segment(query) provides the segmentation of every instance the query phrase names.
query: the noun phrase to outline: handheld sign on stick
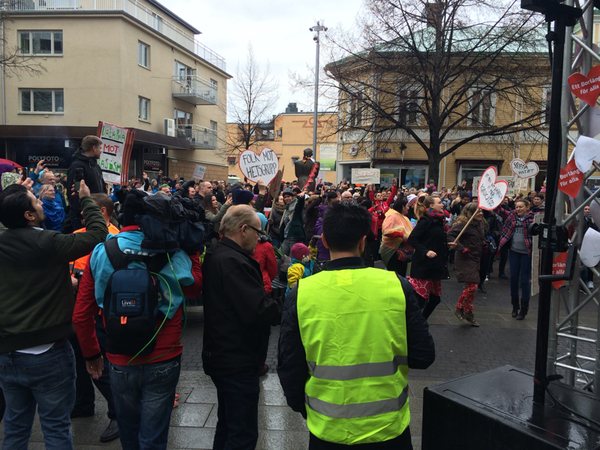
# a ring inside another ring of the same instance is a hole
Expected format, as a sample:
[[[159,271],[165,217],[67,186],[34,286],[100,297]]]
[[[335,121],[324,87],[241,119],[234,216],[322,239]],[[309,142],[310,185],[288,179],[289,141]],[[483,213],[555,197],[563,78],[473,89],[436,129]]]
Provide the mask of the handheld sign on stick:
[[[478,208],[455,239],[454,243],[456,243],[480,209],[492,211],[502,203],[508,189],[508,183],[504,180],[497,180],[497,173],[495,167],[491,166],[482,174],[478,187]]]
[[[265,185],[269,185],[273,179],[277,176],[279,169],[279,160],[276,153],[271,149],[266,147],[258,154],[251,150],[245,150],[240,154],[239,161],[239,166],[241,171],[247,179],[253,182],[257,182],[260,178],[264,183]]]

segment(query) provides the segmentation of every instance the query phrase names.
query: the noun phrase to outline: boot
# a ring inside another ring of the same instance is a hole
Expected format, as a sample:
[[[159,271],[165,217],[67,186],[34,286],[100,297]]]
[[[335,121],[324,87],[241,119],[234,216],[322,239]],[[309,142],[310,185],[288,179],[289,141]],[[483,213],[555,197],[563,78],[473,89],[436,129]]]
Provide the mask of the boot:
[[[440,302],[440,298],[441,297],[430,294],[429,299],[423,309],[422,316],[426,319],[428,318]]]
[[[512,310],[512,316],[513,318],[517,317],[519,309],[519,297],[517,296],[511,296],[511,301],[513,309]]]
[[[463,314],[464,316],[464,310],[461,310],[463,309],[457,307],[454,311],[454,313],[459,320],[460,321],[464,323],[464,319]]]
[[[487,293],[487,291],[484,285],[484,282],[480,282],[482,283],[479,283],[478,288],[479,291],[485,294]]]
[[[523,320],[527,314],[528,310],[529,303],[529,299],[522,299],[521,302],[521,308],[516,318],[518,320]]]
[[[465,312],[467,311],[463,312],[463,318],[466,322],[475,327],[479,327],[480,325],[479,323],[475,321],[473,312]]]

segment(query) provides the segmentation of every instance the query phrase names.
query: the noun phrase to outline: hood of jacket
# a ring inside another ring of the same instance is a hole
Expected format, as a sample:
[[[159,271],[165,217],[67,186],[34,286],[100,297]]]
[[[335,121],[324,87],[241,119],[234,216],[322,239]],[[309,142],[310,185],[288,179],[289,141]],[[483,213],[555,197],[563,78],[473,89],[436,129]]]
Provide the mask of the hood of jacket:
[[[88,163],[90,167],[97,164],[97,160],[95,157],[91,156],[86,156],[83,152],[82,148],[80,146],[74,153],[72,156],[72,161],[78,160],[83,161]]]

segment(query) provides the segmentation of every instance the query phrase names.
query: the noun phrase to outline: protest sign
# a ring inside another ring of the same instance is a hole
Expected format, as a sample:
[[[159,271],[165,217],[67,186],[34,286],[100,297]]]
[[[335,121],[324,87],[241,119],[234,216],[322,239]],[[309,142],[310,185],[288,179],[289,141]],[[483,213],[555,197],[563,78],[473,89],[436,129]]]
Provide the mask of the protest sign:
[[[319,149],[320,151],[319,161],[321,165],[320,170],[325,171],[334,171],[337,157],[337,144],[321,144]]]
[[[253,182],[257,182],[260,178],[266,186],[275,178],[279,170],[279,161],[276,153],[271,148],[266,147],[262,149],[260,155],[251,150],[246,150],[241,153],[239,159],[239,166],[241,171],[247,179]]]
[[[365,184],[369,183],[374,184],[380,184],[380,169],[374,168],[368,168],[364,169],[352,169],[351,176],[352,184]]]
[[[503,180],[507,182],[508,188],[506,194],[507,197],[515,197],[520,191],[528,188],[528,179],[521,179],[515,176],[498,176],[496,180]],[[473,192],[477,192],[478,187],[481,177],[473,177]]]
[[[117,184],[127,184],[129,160],[130,160],[134,137],[134,131],[108,123],[99,121],[97,134],[103,143],[102,154],[98,160],[98,164],[102,170],[103,174],[103,178],[106,183]]]
[[[496,167],[490,166],[483,174],[477,190],[478,196],[479,208],[491,211],[501,204],[508,190],[508,183],[504,180],[497,180]]]
[[[205,173],[206,169],[206,167],[201,165],[196,164],[194,172],[192,177],[195,179],[202,180],[204,180]]]
[[[276,176],[273,179],[270,184],[269,189],[269,194],[270,192],[272,198],[276,198],[275,197],[279,192],[281,187],[281,183],[283,175],[283,171],[285,167],[282,168],[282,169],[278,171]]]
[[[591,106],[594,107],[600,94],[600,66],[596,66],[589,70],[587,77],[580,73],[573,74],[568,79],[569,86],[574,95]]]
[[[599,203],[595,200],[591,202],[590,207],[590,212],[595,224],[600,224],[600,204],[597,204]]]
[[[580,254],[581,262],[586,266],[591,268],[596,266],[600,261],[600,233],[592,228],[588,228],[585,234],[581,245]]]
[[[527,163],[518,158],[516,158],[511,161],[511,169],[514,174],[518,177],[524,179],[535,177],[539,172],[539,167],[536,162],[531,161]]]
[[[574,159],[571,159],[564,168],[560,168],[559,182],[558,189],[571,197],[575,198],[579,191],[583,182],[584,175],[577,167]]]
[[[552,275],[564,275],[566,270],[567,252],[558,254],[553,260],[552,269]],[[564,284],[565,280],[558,280],[552,282],[553,287],[558,290]]]
[[[592,166],[594,161],[600,161],[600,141],[586,136],[580,136],[577,141],[576,147],[574,150],[574,159],[577,167],[584,175]]]

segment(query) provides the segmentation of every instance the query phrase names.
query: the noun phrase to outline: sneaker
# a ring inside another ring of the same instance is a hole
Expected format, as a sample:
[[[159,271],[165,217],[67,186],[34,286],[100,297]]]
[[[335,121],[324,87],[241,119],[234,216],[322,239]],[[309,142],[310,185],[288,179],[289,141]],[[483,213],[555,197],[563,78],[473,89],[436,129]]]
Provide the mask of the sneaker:
[[[259,370],[259,376],[261,376],[261,377],[267,374],[269,370],[269,366],[266,364],[264,364]]]
[[[464,316],[463,318],[464,312],[462,309],[458,308],[457,307],[454,311],[454,313],[458,319],[462,322],[464,322]]]
[[[464,312],[463,314],[463,318],[466,322],[475,327],[479,327],[480,326],[478,322],[476,322],[474,318],[474,314],[472,312],[470,313]]]
[[[504,279],[508,279],[507,275],[503,273],[500,273],[499,276],[499,278]]]
[[[489,275],[490,274],[486,275],[485,281],[489,281]]]
[[[594,289],[594,285],[593,281],[589,281],[587,284],[588,288],[590,289]]]

